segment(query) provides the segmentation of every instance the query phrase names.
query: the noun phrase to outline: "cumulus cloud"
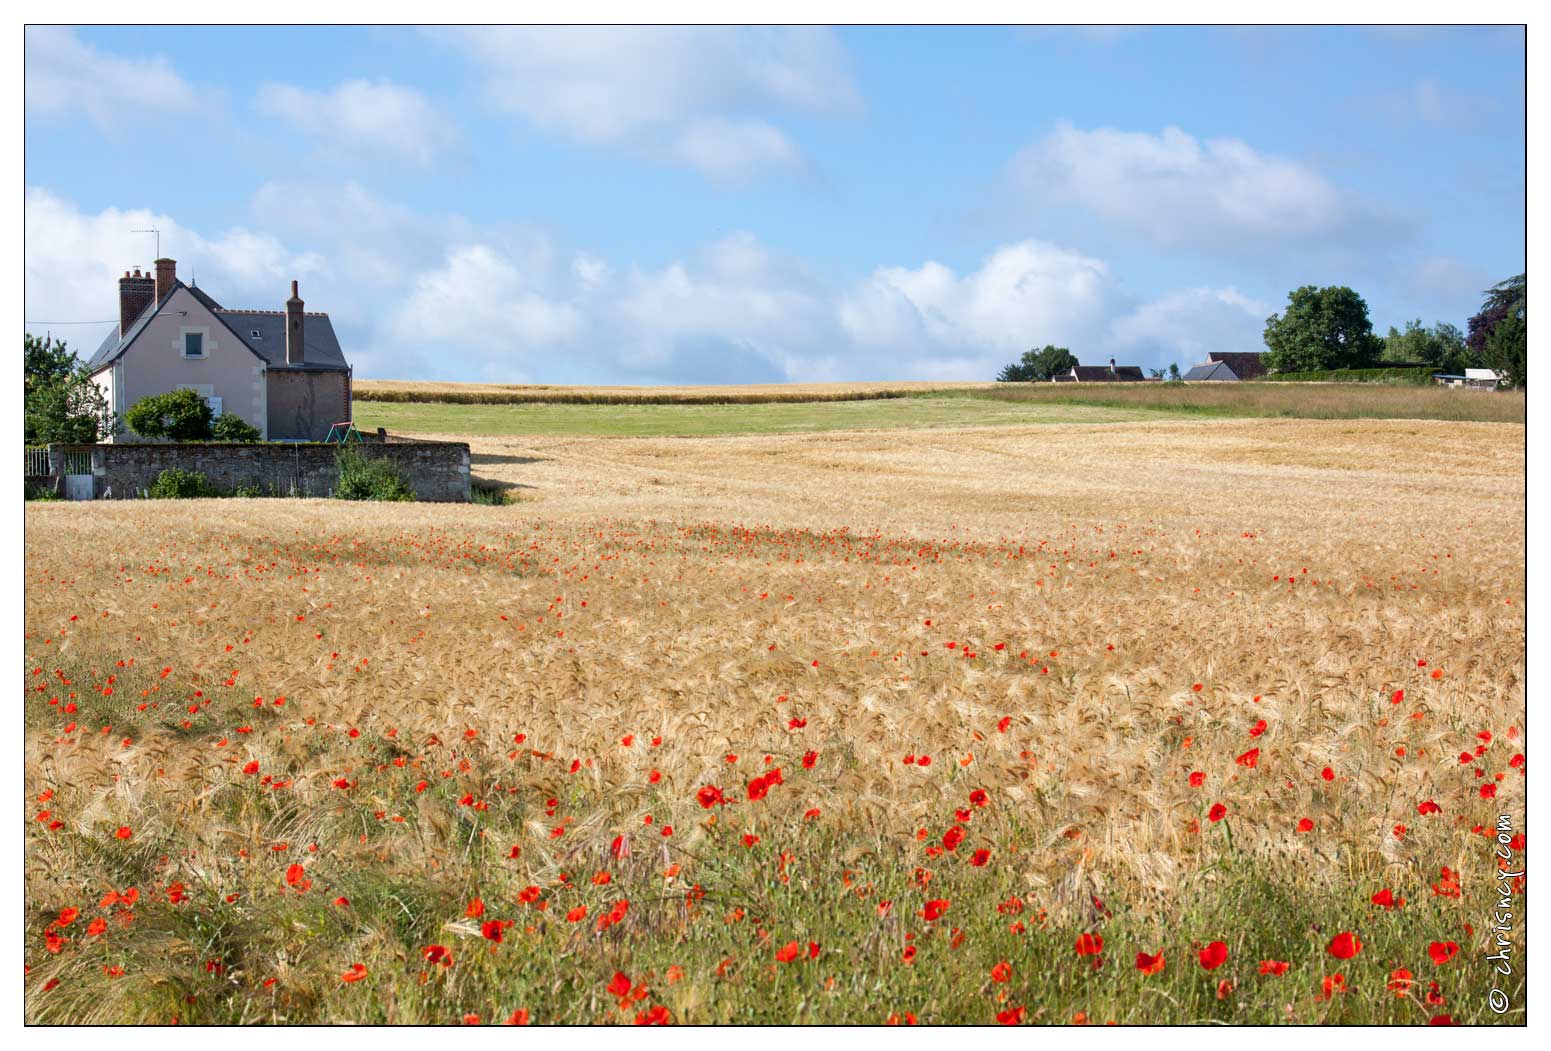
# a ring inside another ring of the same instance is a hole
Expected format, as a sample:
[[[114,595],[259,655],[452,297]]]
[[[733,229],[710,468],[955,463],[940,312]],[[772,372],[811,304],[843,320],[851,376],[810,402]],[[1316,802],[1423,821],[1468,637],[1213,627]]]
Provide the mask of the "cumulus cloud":
[[[403,159],[420,166],[429,166],[443,151],[458,143],[459,135],[450,118],[432,105],[420,91],[385,81],[350,80],[327,91],[313,91],[287,84],[272,83],[261,86],[254,103],[261,112],[274,116],[336,151]]]
[[[130,230],[159,227],[163,252],[177,259],[179,276],[187,282],[195,278],[225,305],[281,309],[291,279],[303,279],[319,271],[324,261],[314,253],[292,251],[270,234],[237,226],[209,237],[180,224],[174,217],[144,209],[126,210],[108,208],[91,215],[46,189],[29,186],[25,198],[25,230],[26,318],[30,321],[118,321],[117,280],[127,268],[150,269],[154,253],[151,237]],[[73,326],[55,330],[72,344],[90,352],[113,325]]]
[[[1262,350],[1265,319],[1277,309],[1271,304],[1246,295],[1231,287],[1174,290],[1141,305],[1112,324],[1113,344],[1118,348],[1145,353],[1149,362],[1171,360],[1185,367],[1205,361],[1209,352]]]
[[[106,53],[80,40],[71,29],[36,25],[25,32],[25,79],[26,103],[29,114],[46,117],[69,116],[79,112],[109,136],[120,138],[144,127],[147,119],[156,115],[193,113],[201,107],[196,90],[161,57],[123,57]]]
[[[205,235],[170,216],[112,209],[90,214],[41,187],[27,190],[28,318],[115,318],[116,278],[126,266],[146,265],[147,243],[130,228],[157,224],[166,250],[214,296],[230,306],[279,306],[289,278],[301,278],[308,307],[329,312],[358,376],[517,382],[721,383],[882,379],[986,379],[1024,350],[1048,342],[1071,346],[1086,361],[1103,361],[1120,349],[1142,364],[1161,364],[1200,348],[1219,349],[1267,307],[1231,289],[1185,290],[1142,305],[1125,292],[1105,261],[1055,244],[1030,240],[1001,246],[962,271],[930,259],[911,266],[884,266],[857,280],[836,282],[806,260],[773,250],[750,233],[734,233],[660,265],[646,266],[559,243],[550,232],[529,227],[476,225],[460,217],[415,213],[357,187],[278,182],[262,189],[251,202],[254,225]]]
[[[812,28],[636,27],[506,27],[433,31],[434,36],[456,47],[480,70],[488,104],[538,128],[588,145],[621,149],[654,160],[690,167],[719,182],[745,181],[767,170],[801,168],[802,153],[786,132],[766,120],[749,117],[750,110],[770,109],[821,114],[855,112],[860,100],[848,74],[845,51],[830,31]]]
[[[1158,134],[1110,129],[1081,130],[1064,123],[1046,137],[1019,152],[1011,164],[1012,181],[1026,203],[1047,209],[1077,206],[1118,227],[1141,234],[1163,247],[1262,254],[1270,245],[1312,244],[1390,229],[1394,221],[1381,206],[1335,184],[1309,164],[1261,152],[1236,138],[1201,140],[1172,125]]]

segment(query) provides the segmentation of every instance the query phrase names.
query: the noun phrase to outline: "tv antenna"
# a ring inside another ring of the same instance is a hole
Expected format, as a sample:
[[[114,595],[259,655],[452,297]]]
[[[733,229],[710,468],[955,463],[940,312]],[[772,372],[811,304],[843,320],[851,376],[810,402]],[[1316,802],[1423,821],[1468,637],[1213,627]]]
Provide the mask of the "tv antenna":
[[[133,229],[129,232],[138,233],[150,233],[155,236],[156,256],[157,260],[161,258],[160,247],[160,232],[158,228],[153,228]]]

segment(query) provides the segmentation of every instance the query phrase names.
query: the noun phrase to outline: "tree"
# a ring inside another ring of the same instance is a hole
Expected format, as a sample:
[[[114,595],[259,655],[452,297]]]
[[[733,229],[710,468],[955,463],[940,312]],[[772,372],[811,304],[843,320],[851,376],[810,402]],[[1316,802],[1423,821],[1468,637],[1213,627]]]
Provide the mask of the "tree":
[[[104,393],[91,379],[84,365],[63,341],[56,343],[49,337],[40,340],[31,335],[24,335],[24,437],[27,444],[68,443],[93,443],[118,431],[118,421]]]
[[[1407,322],[1404,332],[1397,331],[1392,325],[1383,341],[1382,362],[1417,362],[1458,375],[1467,367],[1476,367],[1480,357],[1469,350],[1463,333],[1454,325],[1440,321],[1430,328],[1423,326],[1420,318]]]
[[[1032,349],[1024,353],[1018,362],[1005,366],[997,378],[999,382],[1049,382],[1054,375],[1067,371],[1078,363],[1076,357],[1066,348],[1047,345],[1040,349]]]
[[[1290,292],[1288,306],[1281,315],[1273,314],[1267,319],[1264,338],[1268,351],[1263,360],[1270,372],[1296,372],[1365,367],[1378,360],[1384,343],[1373,334],[1366,303],[1356,292],[1345,286],[1316,287],[1309,285]]]
[[[137,401],[126,413],[126,419],[131,429],[141,436],[149,438],[164,438],[174,441],[206,441],[212,438],[212,412],[206,400],[193,389],[181,389],[165,393],[148,396]]]
[[[1168,370],[1168,382],[1180,382],[1182,378],[1180,370],[1177,363],[1170,363]]]
[[[212,426],[212,436],[216,441],[253,443],[261,440],[261,431],[236,414],[223,412],[220,416],[216,417]]]
[[[1511,386],[1527,386],[1527,287],[1525,273],[1498,283],[1483,293],[1485,298],[1481,311],[1468,320],[1468,346],[1476,352],[1484,365],[1499,372]]]
[[[1485,297],[1481,311],[1467,321],[1468,334],[1467,342],[1472,351],[1481,355],[1485,350],[1488,337],[1497,324],[1511,315],[1523,316],[1526,308],[1527,294],[1526,275],[1522,273],[1498,283],[1481,294]]]
[[[1527,319],[1521,311],[1506,317],[1495,326],[1488,337],[1482,359],[1486,366],[1496,371],[1509,386],[1523,388],[1527,387]]]

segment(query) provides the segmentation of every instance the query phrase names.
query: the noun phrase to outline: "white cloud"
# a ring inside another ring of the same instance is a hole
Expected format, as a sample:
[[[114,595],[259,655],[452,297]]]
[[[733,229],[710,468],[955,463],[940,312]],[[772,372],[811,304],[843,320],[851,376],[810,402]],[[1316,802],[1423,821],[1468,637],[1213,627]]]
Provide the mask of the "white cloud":
[[[1027,241],[998,248],[978,269],[961,277],[940,263],[928,262],[915,269],[895,267],[879,269],[858,289],[847,295],[839,308],[843,328],[858,343],[866,346],[935,348],[955,352],[971,351],[981,366],[1044,343],[1079,345],[1092,333],[1112,293],[1112,278],[1104,262],[1048,243]]]
[[[121,138],[143,129],[148,118],[156,115],[193,113],[201,107],[196,90],[161,57],[127,58],[111,55],[81,41],[71,29],[36,25],[25,30],[25,82],[28,113],[41,116],[67,116],[79,111],[109,137]]]
[[[117,280],[126,269],[150,270],[154,252],[151,236],[130,231],[154,226],[160,229],[162,253],[177,259],[178,275],[186,282],[195,279],[227,306],[281,309],[292,278],[302,280],[319,271],[324,262],[317,254],[291,251],[272,235],[236,227],[209,238],[187,228],[171,216],[144,210],[107,209],[90,215],[44,188],[28,187],[25,199],[26,318],[30,321],[116,321],[118,316]],[[112,326],[72,326],[55,332],[89,353]]]
[[[422,167],[430,165],[442,152],[458,143],[459,135],[450,118],[434,107],[420,91],[385,81],[348,80],[328,91],[312,91],[286,84],[266,84],[259,89],[255,104],[261,112],[277,117],[325,145],[331,152],[339,150],[405,159]]]
[[[845,51],[830,31],[810,28],[650,27],[507,27],[432,31],[434,36],[458,47],[482,71],[486,100],[498,111],[520,117],[536,127],[588,145],[623,149],[639,156],[689,167],[719,181],[743,181],[771,168],[799,168],[802,153],[785,132],[750,112],[771,109],[826,114],[855,112],[860,100],[848,74]]]
[[[1249,297],[1230,286],[1223,288],[1199,288],[1175,290],[1137,307],[1134,311],[1117,319],[1111,327],[1115,347],[1148,354],[1148,361],[1175,361],[1185,368],[1204,361],[1209,352],[1261,350],[1265,320],[1276,308],[1268,303]]]
[[[1219,347],[1197,331],[1230,331],[1229,321],[1268,311],[1230,289],[1184,291],[1137,308],[1104,261],[1054,244],[1032,240],[1004,245],[962,273],[931,259],[914,266],[884,266],[855,282],[835,282],[805,260],[774,251],[750,233],[735,233],[660,265],[644,266],[560,244],[534,228],[477,226],[460,217],[420,214],[379,199],[354,185],[271,184],[253,201],[254,226],[204,236],[166,215],[108,209],[90,214],[40,187],[27,190],[28,317],[64,320],[116,317],[116,279],[126,266],[146,265],[150,245],[129,229],[155,223],[184,276],[197,271],[200,285],[228,306],[279,306],[290,278],[300,278],[309,308],[328,312],[359,377],[593,383],[721,383],[879,379],[986,379],[1024,350],[1048,342],[1070,346],[1086,362],[1103,361],[1121,349],[1143,364],[1163,364],[1194,339]]]
[[[1143,234],[1164,247],[1263,253],[1268,244],[1317,243],[1390,224],[1384,209],[1336,185],[1308,164],[1264,153],[1237,139],[1200,140],[1172,125],[1157,135],[1104,128],[1086,131],[1062,123],[1054,132],[1020,152],[1010,166],[1014,183],[1026,202],[1049,210],[1077,205],[1110,223]]]

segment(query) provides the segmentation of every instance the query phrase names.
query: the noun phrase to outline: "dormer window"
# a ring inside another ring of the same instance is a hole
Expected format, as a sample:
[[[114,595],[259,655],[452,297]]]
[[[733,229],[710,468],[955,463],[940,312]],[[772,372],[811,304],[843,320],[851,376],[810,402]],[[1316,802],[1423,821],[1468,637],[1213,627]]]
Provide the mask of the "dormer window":
[[[183,354],[184,358],[205,358],[203,339],[204,335],[200,332],[184,332]]]
[[[253,328],[250,332],[250,338],[261,341],[262,337],[261,331]]]

